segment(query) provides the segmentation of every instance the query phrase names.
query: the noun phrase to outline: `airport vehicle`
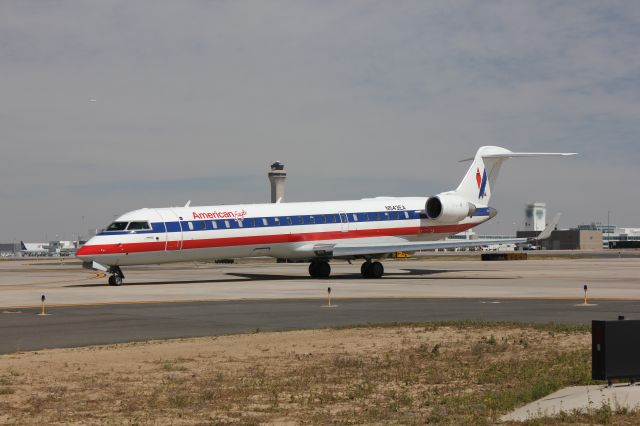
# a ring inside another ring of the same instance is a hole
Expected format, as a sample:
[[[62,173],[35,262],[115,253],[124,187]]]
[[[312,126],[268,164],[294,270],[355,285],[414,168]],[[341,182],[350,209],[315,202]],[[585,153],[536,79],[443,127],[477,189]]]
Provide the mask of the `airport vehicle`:
[[[513,244],[527,242],[527,239],[493,240],[443,240],[449,236],[469,229],[496,217],[497,211],[488,205],[500,168],[505,160],[516,157],[567,156],[574,153],[516,153],[500,147],[484,146],[477,151],[471,165],[458,187],[454,190],[429,197],[381,197],[361,200],[210,206],[171,208],[146,208],[123,214],[78,250],[76,256],[84,261],[85,267],[110,273],[109,285],[121,285],[124,277],[121,266],[262,256],[310,261],[309,272],[311,277],[326,278],[330,276],[330,259],[364,259],[360,272],[364,278],[381,278],[385,271],[380,260],[397,251],[411,252],[441,248],[476,247],[491,244]],[[538,238],[548,237],[555,224],[551,224]]]

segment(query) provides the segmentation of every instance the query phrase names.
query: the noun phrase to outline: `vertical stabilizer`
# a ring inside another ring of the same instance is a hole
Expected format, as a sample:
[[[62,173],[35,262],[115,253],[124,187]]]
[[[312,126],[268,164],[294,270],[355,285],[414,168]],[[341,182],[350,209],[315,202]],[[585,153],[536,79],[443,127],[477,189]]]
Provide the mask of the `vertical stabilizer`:
[[[504,161],[510,157],[502,156],[495,158],[487,157],[488,154],[497,154],[506,155],[512,152],[501,147],[485,146],[478,150],[472,163],[465,176],[456,190],[456,193],[460,194],[468,201],[478,206],[488,206],[497,177],[501,166]]]
[[[510,158],[519,157],[562,156],[566,156],[575,155],[575,153],[545,153],[523,152],[517,153],[501,147],[493,146],[484,146],[479,148],[468,171],[455,192],[463,197],[468,201],[477,206],[488,206],[501,167],[503,162]]]

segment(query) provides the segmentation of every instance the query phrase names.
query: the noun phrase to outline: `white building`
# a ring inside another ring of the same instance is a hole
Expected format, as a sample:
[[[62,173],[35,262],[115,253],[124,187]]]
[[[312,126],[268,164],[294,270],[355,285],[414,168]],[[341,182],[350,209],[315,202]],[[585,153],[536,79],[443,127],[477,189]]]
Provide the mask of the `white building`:
[[[527,205],[525,209],[525,219],[524,224],[523,231],[533,231],[540,232],[544,230],[546,226],[546,203],[539,202],[535,202]]]

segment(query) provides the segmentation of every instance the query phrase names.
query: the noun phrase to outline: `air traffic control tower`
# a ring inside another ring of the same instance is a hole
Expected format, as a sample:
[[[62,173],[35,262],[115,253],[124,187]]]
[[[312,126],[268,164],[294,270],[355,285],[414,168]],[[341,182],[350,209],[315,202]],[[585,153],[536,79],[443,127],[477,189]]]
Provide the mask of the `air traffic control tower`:
[[[525,209],[525,218],[523,231],[535,231],[539,232],[543,230],[546,226],[546,204],[541,202],[537,202],[528,204]]]
[[[271,202],[275,203],[283,201],[285,188],[284,184],[286,177],[286,172],[284,169],[284,164],[276,160],[271,166],[271,171],[267,174],[271,184]]]

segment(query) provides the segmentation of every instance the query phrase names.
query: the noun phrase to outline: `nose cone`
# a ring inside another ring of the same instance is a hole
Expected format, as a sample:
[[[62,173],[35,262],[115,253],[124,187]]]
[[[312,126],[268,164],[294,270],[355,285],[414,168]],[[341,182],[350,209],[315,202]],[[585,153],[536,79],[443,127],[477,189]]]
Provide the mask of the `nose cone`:
[[[85,244],[77,250],[75,255],[76,257],[85,260],[83,259],[87,259],[87,255],[88,255],[90,251]]]
[[[96,244],[95,237],[93,237],[77,250],[75,256],[80,259],[85,260],[90,260],[94,258],[97,253],[98,246]]]

